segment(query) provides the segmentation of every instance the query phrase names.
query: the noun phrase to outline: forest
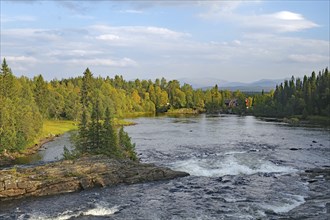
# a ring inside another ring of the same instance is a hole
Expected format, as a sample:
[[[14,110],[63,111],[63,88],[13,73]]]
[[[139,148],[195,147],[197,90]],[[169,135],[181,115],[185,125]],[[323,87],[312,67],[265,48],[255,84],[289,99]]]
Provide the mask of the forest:
[[[254,115],[282,117],[299,115],[306,119],[308,116],[315,115],[330,117],[330,77],[327,67],[325,70],[321,71],[317,74],[313,71],[310,77],[305,75],[303,79],[297,78],[295,79],[293,75],[290,80],[286,80],[281,84],[276,86],[275,90],[270,92],[269,94],[264,94],[258,95],[253,98],[253,111]]]
[[[313,71],[310,77],[304,76],[303,80],[293,77],[276,86],[275,90],[269,93],[253,94],[245,94],[239,91],[232,92],[228,90],[222,90],[216,85],[208,90],[193,89],[191,85],[186,84],[182,85],[176,80],[168,81],[164,78],[152,80],[142,80],[138,79],[131,81],[124,80],[122,76],[116,74],[114,78],[96,76],[87,68],[81,76],[73,78],[47,81],[40,74],[31,79],[26,77],[15,77],[4,58],[1,66],[0,77],[0,154],[5,150],[11,152],[20,151],[35,143],[35,139],[41,131],[43,123],[46,119],[59,120],[74,120],[81,126],[84,117],[86,127],[92,123],[95,129],[103,129],[106,123],[110,123],[113,117],[120,118],[148,113],[153,114],[175,111],[179,109],[195,113],[219,113],[252,114],[259,116],[269,116],[282,117],[294,115],[301,115],[305,117],[312,115],[319,115],[330,117],[330,78],[327,67],[317,75]]]

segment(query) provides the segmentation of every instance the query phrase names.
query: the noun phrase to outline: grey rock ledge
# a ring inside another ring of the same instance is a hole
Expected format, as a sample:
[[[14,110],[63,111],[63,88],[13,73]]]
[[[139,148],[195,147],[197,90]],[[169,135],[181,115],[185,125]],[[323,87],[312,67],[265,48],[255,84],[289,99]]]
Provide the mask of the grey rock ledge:
[[[25,168],[15,168],[0,170],[0,201],[35,196],[52,195],[82,190],[95,187],[115,186],[121,184],[131,184],[154,181],[173,179],[179,177],[184,177],[190,174],[178,171],[174,171],[168,168],[158,167],[152,164],[147,164],[125,160],[120,160],[112,159],[102,156],[90,156],[74,160],[68,160],[51,163],[45,165]]]

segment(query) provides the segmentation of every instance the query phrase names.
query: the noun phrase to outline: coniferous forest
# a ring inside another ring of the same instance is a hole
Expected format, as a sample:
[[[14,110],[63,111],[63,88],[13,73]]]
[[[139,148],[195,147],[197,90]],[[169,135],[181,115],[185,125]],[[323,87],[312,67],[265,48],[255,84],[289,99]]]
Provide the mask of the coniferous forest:
[[[126,132],[121,128],[118,132],[113,124],[113,118],[144,113],[154,114],[181,109],[189,109],[193,112],[251,114],[262,116],[283,117],[297,115],[307,118],[308,116],[315,115],[330,117],[330,78],[328,69],[323,70],[318,73],[312,72],[311,76],[306,76],[302,79],[293,77],[276,86],[275,90],[267,93],[249,95],[238,91],[233,92],[221,89],[218,85],[206,90],[194,89],[188,84],[180,85],[179,81],[175,80],[168,81],[164,78],[153,80],[141,80],[127,81],[121,76],[117,75],[113,78],[108,77],[104,78],[95,76],[87,67],[82,76],[73,78],[47,81],[40,74],[32,79],[23,76],[15,77],[5,59],[4,59],[1,66],[0,79],[0,153],[5,151],[13,152],[23,150],[27,147],[33,145],[36,137],[40,134],[44,120],[50,119],[59,120],[74,120],[79,124],[79,131],[76,140],[76,148],[80,153],[85,152],[102,153],[120,157],[135,159],[134,146]],[[233,99],[235,104],[230,104]]]

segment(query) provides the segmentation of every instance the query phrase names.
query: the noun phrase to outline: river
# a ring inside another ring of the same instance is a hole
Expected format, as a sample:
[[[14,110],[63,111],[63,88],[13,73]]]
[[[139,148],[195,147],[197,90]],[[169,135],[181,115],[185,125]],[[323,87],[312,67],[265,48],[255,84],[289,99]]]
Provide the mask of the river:
[[[140,118],[132,119],[138,124],[124,128],[136,144],[136,149],[142,162],[154,163],[158,165],[169,167],[176,170],[189,172],[191,176],[175,180],[88,190],[80,192],[49,197],[27,199],[0,203],[0,219],[152,219],[281,219],[285,218],[300,219],[330,219],[330,183],[322,175],[310,182],[300,176],[306,169],[330,167],[330,130],[325,128],[296,127],[283,123],[262,121],[252,116],[241,117],[232,115],[227,115],[219,117],[209,117],[204,115],[186,117],[160,117]],[[69,136],[65,136],[52,142],[53,147],[46,146],[49,152],[53,149],[62,149],[64,144],[68,146]],[[61,157],[55,153],[46,157],[40,156],[41,160],[48,161]]]

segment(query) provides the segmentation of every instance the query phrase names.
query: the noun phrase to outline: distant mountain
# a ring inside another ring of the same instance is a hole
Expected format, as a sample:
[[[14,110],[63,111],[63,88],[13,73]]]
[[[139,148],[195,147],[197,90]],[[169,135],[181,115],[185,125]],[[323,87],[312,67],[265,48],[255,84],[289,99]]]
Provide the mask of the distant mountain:
[[[216,84],[218,85],[220,89],[226,89],[232,91],[241,90],[239,91],[250,92],[261,92],[263,89],[266,93],[273,89],[275,89],[276,85],[279,84],[285,80],[283,79],[262,79],[251,83],[233,82],[229,82],[227,81],[214,78],[196,78],[192,79],[186,78],[180,78],[182,79],[178,79],[181,83],[182,84],[186,83],[192,85],[192,87],[196,89],[199,88],[206,89],[211,88]]]
[[[228,81],[218,79],[214,78],[182,78],[177,80],[183,85],[185,83],[189,84],[194,88],[196,89],[201,88],[208,87],[212,87],[217,84],[219,85],[223,85],[229,83]]]

